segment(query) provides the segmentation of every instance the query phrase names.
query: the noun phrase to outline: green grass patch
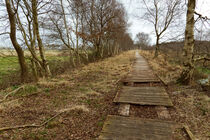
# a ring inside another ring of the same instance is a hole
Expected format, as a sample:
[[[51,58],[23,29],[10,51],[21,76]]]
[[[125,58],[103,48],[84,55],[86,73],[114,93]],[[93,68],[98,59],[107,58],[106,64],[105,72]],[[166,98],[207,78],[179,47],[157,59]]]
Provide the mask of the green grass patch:
[[[210,69],[209,68],[199,67],[198,66],[197,70],[202,73],[206,74],[210,74]]]
[[[6,76],[10,74],[10,73],[17,72],[19,67],[18,60],[16,56],[10,56],[6,57],[0,57],[0,83],[3,76]]]
[[[14,95],[16,96],[20,96],[20,97],[29,95],[34,93],[38,91],[38,88],[34,85],[27,85],[23,87],[25,88],[16,94]]]
[[[13,73],[18,72],[19,68],[18,57],[16,56],[9,56],[5,57],[0,57],[0,84],[3,81],[1,81],[4,78],[2,77],[6,77],[12,74]],[[56,67],[58,64],[62,64],[62,62],[68,61],[69,58],[66,56],[46,56],[46,57],[49,62],[50,66],[52,69]],[[26,61],[29,66],[29,69],[31,64],[29,59],[26,59]]]

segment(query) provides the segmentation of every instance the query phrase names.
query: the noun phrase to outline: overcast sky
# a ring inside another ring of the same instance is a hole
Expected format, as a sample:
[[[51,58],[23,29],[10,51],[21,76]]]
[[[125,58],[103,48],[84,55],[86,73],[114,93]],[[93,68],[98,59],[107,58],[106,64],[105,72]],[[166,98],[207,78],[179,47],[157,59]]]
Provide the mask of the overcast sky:
[[[142,2],[142,0],[119,0],[125,7],[128,14],[129,22],[131,24],[128,31],[132,36],[133,39],[135,39],[136,34],[140,32],[144,32],[150,34],[150,36],[152,39],[152,43],[156,42],[155,41],[154,27],[149,23],[142,20],[140,20],[135,16],[137,15],[141,16],[141,14],[145,12],[144,7],[143,9],[144,5]],[[197,3],[196,10],[197,12],[202,14],[203,15],[210,17],[210,0],[198,0]],[[207,26],[208,27],[204,29],[206,30],[210,30],[210,26]],[[183,21],[184,23],[185,25],[185,21]],[[187,15],[182,15],[185,16]]]

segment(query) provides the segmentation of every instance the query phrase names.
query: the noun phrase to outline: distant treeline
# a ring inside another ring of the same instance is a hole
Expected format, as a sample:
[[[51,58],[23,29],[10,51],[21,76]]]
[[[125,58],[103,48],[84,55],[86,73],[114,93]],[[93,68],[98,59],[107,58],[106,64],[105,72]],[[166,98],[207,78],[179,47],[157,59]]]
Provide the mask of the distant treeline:
[[[160,46],[160,51],[164,53],[173,52],[175,54],[176,52],[177,56],[180,55],[181,55],[184,45],[184,41],[174,41],[172,42],[161,43]],[[194,51],[195,55],[199,55],[204,54],[210,55],[210,41],[203,41],[195,40],[195,44]],[[142,49],[147,50],[151,50],[155,49],[155,46],[143,46]]]

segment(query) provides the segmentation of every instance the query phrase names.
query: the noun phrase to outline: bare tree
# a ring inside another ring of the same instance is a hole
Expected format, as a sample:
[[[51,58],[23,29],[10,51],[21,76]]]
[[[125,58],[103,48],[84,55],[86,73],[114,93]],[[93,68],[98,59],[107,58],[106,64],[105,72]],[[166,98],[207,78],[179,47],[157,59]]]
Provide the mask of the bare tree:
[[[187,8],[186,25],[185,34],[185,38],[183,52],[183,64],[184,68],[182,72],[180,77],[178,78],[178,82],[185,84],[191,84],[193,80],[193,75],[195,68],[195,62],[198,61],[202,60],[206,61],[210,61],[210,58],[204,56],[196,58],[195,59],[195,54],[194,50],[195,42],[194,35],[195,23],[198,19],[205,20],[210,20],[208,17],[205,17],[195,11],[196,4],[196,0],[188,0]],[[198,17],[195,21],[195,14],[199,16]]]
[[[18,4],[16,8],[14,6],[12,9],[12,4],[10,0],[5,0],[7,12],[9,17],[10,27],[10,38],[13,45],[17,53],[20,66],[21,70],[21,81],[25,83],[28,78],[28,68],[24,57],[24,53],[21,47],[17,41],[16,32],[17,28],[16,30],[16,12],[18,9]],[[16,9],[13,9],[14,8]]]
[[[194,47],[194,23],[195,25],[194,17],[194,13],[196,4],[196,0],[188,0],[188,5],[186,21],[185,38],[184,46],[183,51],[184,51],[183,53],[184,59],[183,63],[184,69],[178,81],[182,83],[188,84],[192,82],[192,80],[194,69],[193,55]]]
[[[69,0],[65,3],[61,0],[59,4],[55,4],[55,7],[52,12],[50,16],[50,20],[51,20],[55,28],[55,32],[58,32],[57,36],[63,43],[66,47],[72,50],[79,63],[81,55],[79,52],[83,52],[86,54],[86,58],[88,58],[88,54],[87,47],[91,48],[95,58],[99,58],[105,56],[105,53],[109,54],[107,50],[112,51],[118,52],[117,49],[118,48],[115,41],[113,41],[117,39],[116,32],[122,29],[124,32],[127,25],[126,22],[124,8],[122,5],[115,0],[104,0],[100,1],[90,0],[86,1],[78,0]],[[110,46],[117,46],[113,48]]]
[[[42,66],[44,70],[45,74],[46,78],[47,77],[51,76],[51,71],[50,73],[49,65],[46,60],[44,53],[44,45],[43,45],[39,30],[38,15],[38,8],[37,4],[38,4],[37,0],[32,0],[32,7],[33,23],[33,28],[36,35],[37,41],[38,43],[40,56],[42,60]]]
[[[48,2],[46,0],[43,4],[42,1],[36,2],[38,1],[28,1],[24,0],[15,4],[20,7],[19,10],[15,13],[17,13],[17,22],[18,28],[22,36],[22,39],[23,45],[27,46],[28,50],[30,51],[31,55],[30,60],[31,58],[32,68],[33,74],[37,82],[39,78],[39,76],[46,77],[50,76],[51,75],[50,70],[45,57],[44,52],[44,45],[43,45],[39,30],[38,17],[38,10],[42,9],[37,7],[37,3],[38,5],[39,3],[40,7],[44,7]],[[39,59],[37,52],[36,54],[36,49],[35,47],[38,41],[38,43],[37,48],[38,46],[39,52],[40,57]]]
[[[180,8],[181,0],[153,0],[147,1],[143,0],[144,4],[146,7],[146,12],[144,15],[144,19],[145,19],[151,23],[153,24],[155,32],[156,38],[156,43],[155,56],[153,57],[157,57],[159,53],[160,41],[160,40],[164,34],[171,24],[175,22],[176,18],[180,15]]]
[[[140,49],[141,48],[146,47],[150,45],[151,38],[150,40],[149,34],[148,34],[141,32],[137,34],[136,37],[136,41],[137,39],[136,43]]]

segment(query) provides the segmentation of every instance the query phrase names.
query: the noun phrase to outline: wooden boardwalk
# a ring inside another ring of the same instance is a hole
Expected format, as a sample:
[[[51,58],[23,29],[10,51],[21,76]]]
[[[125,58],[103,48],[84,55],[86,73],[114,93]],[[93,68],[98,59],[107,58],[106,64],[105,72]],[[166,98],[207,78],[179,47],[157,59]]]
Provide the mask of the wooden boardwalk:
[[[163,117],[170,117],[165,106],[173,106],[173,105],[164,87],[159,86],[151,87],[149,83],[160,83],[160,81],[155,75],[152,70],[149,66],[145,59],[136,52],[136,61],[133,66],[132,70],[124,80],[123,83],[133,83],[130,85],[134,85],[136,83],[144,83],[143,86],[133,87],[135,86],[123,86],[116,96],[113,102],[120,104],[119,111],[119,115],[129,116],[129,112],[130,104],[141,105],[151,105],[157,108],[159,112],[157,112],[158,116]],[[160,120],[146,119],[130,117],[117,116],[109,115],[106,120],[103,127],[101,134],[98,139],[101,140],[171,140],[173,131],[175,124],[172,122]],[[167,114],[168,116],[162,116],[162,114]]]
[[[129,82],[136,83],[141,83],[160,82],[160,80],[155,76],[153,72],[144,58],[137,53],[136,54],[136,62],[134,64],[133,68],[126,78],[123,82],[126,83],[131,83]]]
[[[113,116],[109,115],[106,120],[100,136],[99,135],[99,140],[169,140],[171,139],[172,131],[175,123],[168,121],[155,120],[136,118],[131,118],[119,116]]]
[[[126,103],[142,105],[156,105],[169,106],[173,106],[173,105],[168,95],[163,87],[134,87],[124,86],[119,93],[120,94],[117,94],[114,100],[114,102],[119,103]]]

